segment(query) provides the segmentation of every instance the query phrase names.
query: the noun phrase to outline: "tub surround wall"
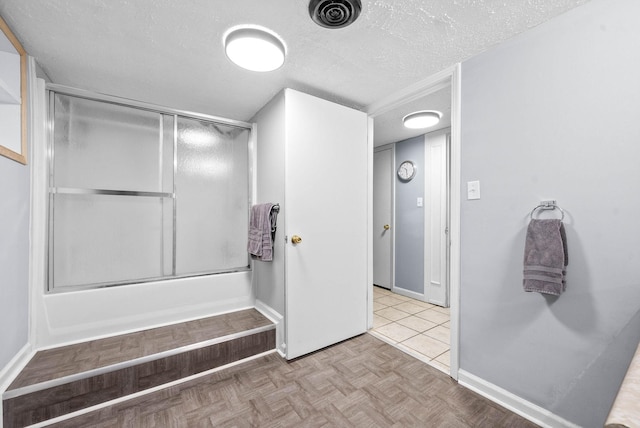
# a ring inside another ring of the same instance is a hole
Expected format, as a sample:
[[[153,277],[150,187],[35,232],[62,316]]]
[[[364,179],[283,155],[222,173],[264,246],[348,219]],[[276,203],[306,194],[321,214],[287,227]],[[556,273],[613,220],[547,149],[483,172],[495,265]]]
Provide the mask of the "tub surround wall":
[[[64,344],[129,332],[228,312],[254,306],[254,296],[251,284],[251,271],[238,273],[197,277],[82,291],[56,294],[44,294],[36,301],[37,319],[36,344],[38,348],[47,348]]]

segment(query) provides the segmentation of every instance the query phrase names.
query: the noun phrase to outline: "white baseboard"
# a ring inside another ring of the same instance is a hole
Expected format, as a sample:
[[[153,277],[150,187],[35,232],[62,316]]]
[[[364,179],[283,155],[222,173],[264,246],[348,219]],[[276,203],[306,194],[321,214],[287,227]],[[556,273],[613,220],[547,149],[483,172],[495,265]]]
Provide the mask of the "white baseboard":
[[[4,392],[11,383],[31,359],[35,353],[30,343],[26,343],[23,347],[9,362],[0,372],[0,395]]]
[[[4,412],[1,397],[12,382],[31,359],[35,353],[32,348],[31,344],[27,343],[21,349],[0,372],[0,428],[3,428]]]
[[[422,301],[426,301],[425,295],[409,290],[397,287],[392,287],[390,291],[397,294],[417,300]]]
[[[557,428],[579,428],[579,426],[568,421],[560,417],[541,407],[511,393],[472,374],[460,369],[458,372],[458,383],[517,414],[542,427]]]
[[[284,329],[283,316],[271,307],[265,303],[260,300],[256,299],[255,304],[255,308],[276,325],[276,349],[281,356],[286,355],[286,347],[284,333]]]

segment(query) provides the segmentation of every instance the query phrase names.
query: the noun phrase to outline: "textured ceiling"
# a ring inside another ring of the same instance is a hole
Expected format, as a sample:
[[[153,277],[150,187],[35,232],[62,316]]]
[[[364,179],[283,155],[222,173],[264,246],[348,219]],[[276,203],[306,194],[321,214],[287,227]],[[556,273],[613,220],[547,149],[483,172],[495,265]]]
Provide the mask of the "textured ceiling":
[[[268,100],[286,86],[360,109],[531,27],[535,26],[589,0],[363,0],[363,13],[353,25],[340,29],[328,29],[318,26],[308,16],[308,1],[298,0],[31,0],[1,0],[0,12],[30,55],[34,56],[52,82],[176,108],[241,120],[249,120]],[[222,38],[226,29],[239,24],[261,25],[278,33],[287,43],[288,56],[284,67],[270,73],[259,73],[242,70],[228,61],[223,53]]]

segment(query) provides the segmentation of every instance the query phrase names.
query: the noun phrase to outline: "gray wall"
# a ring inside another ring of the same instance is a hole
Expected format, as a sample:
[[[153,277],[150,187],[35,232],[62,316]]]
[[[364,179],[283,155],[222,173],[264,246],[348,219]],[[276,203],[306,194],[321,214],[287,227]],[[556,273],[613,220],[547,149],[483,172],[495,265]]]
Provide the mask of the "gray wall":
[[[0,156],[0,340],[0,372],[28,341],[28,292],[29,226],[30,180],[29,167]],[[0,135],[0,144],[2,139]]]
[[[420,294],[424,294],[424,208],[416,206],[417,197],[424,197],[424,161],[425,155],[424,136],[419,136],[396,143],[395,148],[396,170],[403,161],[410,160],[418,167],[415,177],[409,182],[401,182],[395,173],[395,287],[412,291]]]
[[[640,192],[640,127],[637,120],[640,109],[640,28],[637,24],[640,8],[638,0],[594,0],[465,62],[462,68],[462,195],[466,195],[466,181],[480,180],[482,200],[469,201],[463,198],[461,210],[461,297],[460,368],[584,427],[602,426],[640,336],[640,221]],[[530,210],[542,199],[556,199],[565,210],[569,257],[566,291],[559,299],[522,291],[522,258],[525,230]]]

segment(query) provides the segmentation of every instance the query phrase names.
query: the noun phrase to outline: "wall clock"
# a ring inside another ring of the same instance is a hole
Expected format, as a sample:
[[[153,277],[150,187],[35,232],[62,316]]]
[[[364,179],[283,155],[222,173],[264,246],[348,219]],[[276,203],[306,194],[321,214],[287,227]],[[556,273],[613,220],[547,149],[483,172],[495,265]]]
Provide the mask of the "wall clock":
[[[412,161],[402,161],[397,171],[397,174],[400,180],[407,182],[414,178],[416,171],[416,167]]]

